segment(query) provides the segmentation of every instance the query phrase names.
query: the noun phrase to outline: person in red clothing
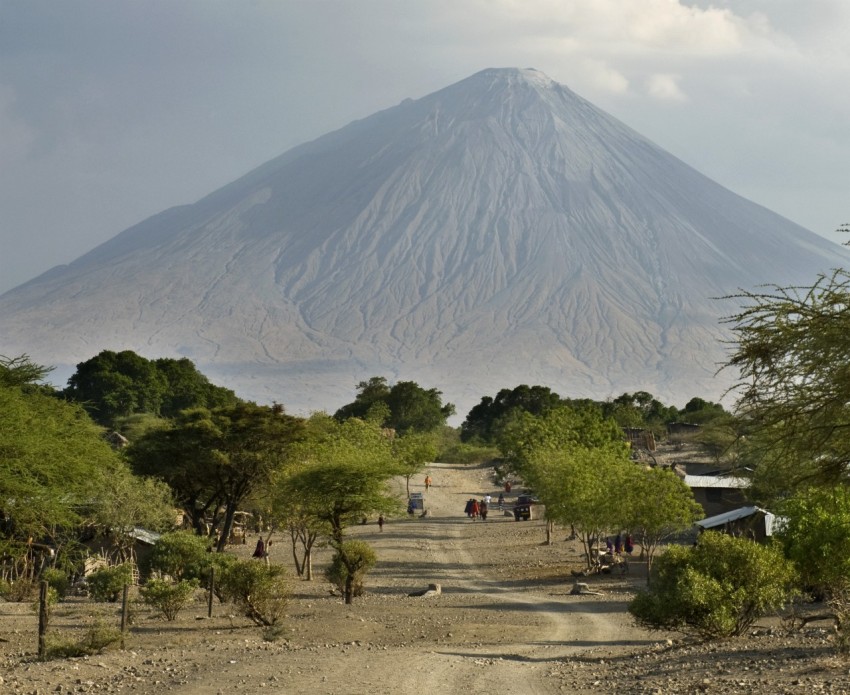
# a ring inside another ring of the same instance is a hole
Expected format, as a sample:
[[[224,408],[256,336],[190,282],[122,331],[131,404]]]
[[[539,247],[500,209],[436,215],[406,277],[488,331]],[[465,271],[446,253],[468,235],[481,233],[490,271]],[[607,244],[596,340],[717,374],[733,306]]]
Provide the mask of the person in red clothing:
[[[479,505],[477,500],[473,500],[471,507],[471,516],[473,521],[477,519],[479,515],[480,511]]]

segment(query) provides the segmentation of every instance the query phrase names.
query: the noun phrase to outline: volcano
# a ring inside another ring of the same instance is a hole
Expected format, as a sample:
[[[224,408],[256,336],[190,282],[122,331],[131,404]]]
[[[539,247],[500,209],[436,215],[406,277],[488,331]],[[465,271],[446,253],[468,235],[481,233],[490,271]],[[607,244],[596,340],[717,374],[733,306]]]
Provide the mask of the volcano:
[[[715,373],[724,359],[728,329],[720,319],[736,310],[736,301],[720,298],[760,284],[811,284],[819,273],[848,264],[848,251],[723,188],[544,74],[530,69],[488,69],[425,97],[408,100],[289,151],[191,205],[169,209],[130,228],[66,266],[58,267],[0,296],[0,354],[29,354],[35,361],[68,370],[104,349],[131,349],[148,357],[189,357],[209,378],[259,402],[281,401],[292,412],[333,409],[353,399],[355,383],[375,375],[438,389],[464,413],[483,396],[523,383],[547,385],[563,396],[600,399],[642,389],[681,407],[691,396],[718,399],[734,375]]]

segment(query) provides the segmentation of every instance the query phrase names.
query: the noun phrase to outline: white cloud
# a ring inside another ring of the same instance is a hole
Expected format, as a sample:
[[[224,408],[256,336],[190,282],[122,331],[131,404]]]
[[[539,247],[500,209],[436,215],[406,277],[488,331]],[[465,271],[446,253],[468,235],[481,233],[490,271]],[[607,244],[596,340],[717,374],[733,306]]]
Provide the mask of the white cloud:
[[[595,59],[587,58],[580,61],[581,71],[584,82],[601,91],[617,94],[622,94],[627,92],[629,87],[629,81],[623,74],[612,68],[603,61]]]
[[[678,83],[680,76],[671,74],[652,74],[647,81],[647,91],[649,95],[660,100],[673,101],[687,101],[687,95],[683,92]]]

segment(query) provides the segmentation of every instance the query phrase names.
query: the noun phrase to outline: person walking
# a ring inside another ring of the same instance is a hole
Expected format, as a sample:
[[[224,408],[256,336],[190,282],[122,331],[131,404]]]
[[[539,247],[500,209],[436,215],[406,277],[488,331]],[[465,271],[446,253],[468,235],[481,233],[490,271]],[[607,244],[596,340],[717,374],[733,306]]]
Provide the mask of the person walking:
[[[378,518],[378,523],[380,532],[382,532],[385,521],[383,514],[380,514]]]
[[[499,510],[503,510],[504,500],[504,494],[500,492],[499,499],[498,497],[498,502]]]
[[[486,521],[489,506],[486,500],[480,503],[479,508],[479,512],[481,516],[482,521]]]
[[[430,475],[426,475],[424,483],[425,483],[425,490],[428,491],[431,486],[432,482]]]
[[[479,502],[473,498],[471,508],[471,515],[473,522],[478,518],[480,511]]]

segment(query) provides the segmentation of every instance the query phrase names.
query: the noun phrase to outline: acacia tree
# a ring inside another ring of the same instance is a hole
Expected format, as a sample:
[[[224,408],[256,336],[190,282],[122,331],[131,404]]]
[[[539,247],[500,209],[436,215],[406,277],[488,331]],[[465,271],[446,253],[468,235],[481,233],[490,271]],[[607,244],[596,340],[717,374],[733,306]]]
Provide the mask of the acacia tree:
[[[547,518],[573,529],[583,546],[588,568],[593,564],[593,549],[600,538],[619,521],[618,501],[619,493],[633,467],[622,450],[615,447],[588,448],[579,445],[552,450],[543,450],[532,452],[527,469],[541,500],[546,506]]]
[[[10,386],[0,386],[0,521],[0,535],[6,556],[14,558],[16,573],[26,575],[34,570],[32,554],[33,544],[57,549],[56,561],[61,563],[66,553],[75,546],[79,529],[84,525],[111,529],[118,540],[137,524],[144,523],[159,528],[170,512],[169,499],[162,487],[135,477],[103,438],[103,430],[93,422],[80,406],[67,403],[38,390],[29,389],[32,380],[28,377]],[[37,368],[26,370],[32,375],[45,374],[46,370]]]
[[[235,405],[212,410],[200,409],[184,411],[169,429],[154,430],[145,435],[128,449],[128,455],[137,471],[163,479],[171,486],[179,500],[194,517],[196,528],[200,528],[204,512],[221,505],[225,509],[217,549],[223,552],[231,533],[234,516],[240,504],[259,488],[270,484],[274,472],[286,463],[291,446],[301,437],[303,425],[301,420],[284,414],[282,406],[265,407],[250,403],[239,403]]]
[[[537,416],[525,411],[515,413],[514,419],[506,425],[500,439],[500,448],[509,465],[533,488],[546,506],[547,526],[547,542],[551,541],[553,522],[567,523],[582,539],[590,562],[589,544],[612,517],[606,490],[618,489],[612,476],[619,476],[620,470],[616,463],[628,462],[628,450],[620,430],[612,420],[603,418],[598,408],[561,406]]]
[[[295,498],[321,522],[327,525],[332,543],[342,543],[345,528],[374,513],[391,513],[400,510],[399,499],[390,491],[389,480],[403,471],[393,455],[391,441],[377,425],[353,418],[339,424],[326,417],[316,416],[311,419],[307,437],[294,454],[298,461],[291,473],[283,477],[282,491]]]
[[[741,312],[729,318],[737,343],[727,366],[740,370],[738,411],[749,431],[748,455],[753,463],[772,472],[771,493],[782,496],[801,484],[815,482],[850,483],[850,336],[850,272],[840,269],[829,275],[821,275],[811,287],[775,287],[763,292],[744,292],[736,297],[745,302]]]
[[[630,529],[638,535],[646,558],[647,566],[647,582],[649,582],[653,561],[661,543],[676,533],[690,528],[704,513],[702,508],[694,499],[693,494],[681,478],[671,471],[658,468],[647,469],[633,466],[620,490],[618,508],[621,527]]]
[[[304,554],[300,565],[309,569],[312,545],[318,533],[326,534],[336,551],[335,557],[349,570],[351,579],[366,567],[360,567],[358,559],[370,554],[351,550],[365,544],[350,544],[345,541],[344,532],[347,527],[374,513],[391,514],[402,509],[398,497],[391,492],[389,480],[403,471],[393,453],[391,440],[377,424],[352,418],[341,423],[322,415],[315,415],[308,422],[307,435],[294,454],[297,463],[277,477],[271,492],[274,500],[272,507],[278,521],[289,523],[297,569],[299,565],[296,543],[300,543]],[[346,602],[352,601],[351,584],[346,584]]]
[[[406,484],[407,497],[410,498],[410,481],[413,476],[421,472],[425,467],[427,463],[435,459],[437,450],[433,435],[424,433],[411,433],[393,439],[393,452],[401,468]]]

